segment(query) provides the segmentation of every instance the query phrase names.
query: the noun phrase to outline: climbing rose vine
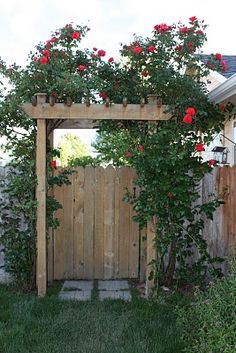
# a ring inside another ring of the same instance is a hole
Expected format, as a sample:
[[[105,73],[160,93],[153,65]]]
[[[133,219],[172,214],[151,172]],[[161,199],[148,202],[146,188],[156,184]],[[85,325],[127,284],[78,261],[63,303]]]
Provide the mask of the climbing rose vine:
[[[188,278],[190,273],[196,269],[201,275],[207,271],[207,261],[213,266],[214,261],[207,254],[205,241],[201,238],[201,232],[204,225],[203,217],[211,217],[218,203],[214,198],[207,204],[199,205],[197,188],[205,173],[209,173],[216,164],[214,160],[204,161],[201,155],[205,145],[209,144],[214,133],[219,132],[223,125],[223,114],[228,107],[216,106],[208,101],[206,87],[202,79],[209,73],[209,68],[225,71],[226,66],[219,53],[212,54],[207,62],[203,63],[198,53],[206,39],[206,25],[194,16],[189,18],[188,23],[167,24],[163,23],[150,26],[151,36],[144,38],[136,35],[130,44],[122,44],[120,61],[110,56],[106,48],[82,49],[81,42],[90,29],[86,26],[68,24],[52,33],[50,37],[37,45],[34,51],[30,53],[26,67],[22,68],[15,64],[9,67],[1,60],[0,73],[10,84],[11,88],[1,92],[0,114],[0,133],[8,138],[8,148],[12,151],[15,167],[22,171],[11,180],[13,187],[11,204],[17,200],[17,205],[14,209],[14,223],[6,217],[4,225],[7,242],[6,253],[10,269],[20,268],[25,273],[24,279],[32,281],[34,275],[35,235],[35,165],[31,158],[35,155],[36,126],[34,122],[21,111],[21,104],[30,101],[35,102],[34,94],[38,92],[45,92],[51,105],[56,102],[65,102],[70,98],[70,104],[77,102],[90,102],[100,104],[109,99],[109,104],[122,103],[124,96],[128,103],[147,102],[149,94],[158,95],[158,106],[164,105],[171,119],[150,124],[142,121],[121,121],[105,122],[100,125],[96,146],[102,160],[119,165],[131,165],[137,172],[136,183],[140,190],[136,197],[127,194],[127,200],[132,203],[140,226],[145,226],[146,222],[151,222],[156,235],[155,244],[158,253],[157,260],[153,262],[153,275],[162,283],[168,284]],[[48,146],[48,188],[67,182],[66,173],[59,178],[51,175],[52,170],[57,166],[49,160],[57,153]],[[58,224],[52,217],[54,211],[60,206],[54,198],[48,197],[47,209],[48,225],[54,227]],[[20,233],[18,221],[23,213],[29,225],[26,231]],[[195,247],[200,255],[190,267],[187,260]],[[54,123],[47,121],[47,134],[60,125],[61,120]],[[22,194],[20,184],[26,187],[27,193]],[[22,254],[21,268],[18,254]],[[20,136],[18,128],[25,132]],[[17,244],[14,250],[10,244]]]

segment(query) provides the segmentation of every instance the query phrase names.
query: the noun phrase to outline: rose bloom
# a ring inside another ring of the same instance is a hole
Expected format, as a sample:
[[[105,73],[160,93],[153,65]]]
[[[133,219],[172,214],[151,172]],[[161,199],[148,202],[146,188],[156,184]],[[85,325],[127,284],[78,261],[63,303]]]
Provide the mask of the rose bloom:
[[[221,66],[222,72],[225,72],[227,69],[227,65],[225,61],[221,61]]]
[[[180,45],[179,45],[175,47],[176,52],[177,51],[181,51],[182,50],[182,46]]]
[[[187,45],[188,49],[192,50],[193,48],[193,43],[191,42],[189,42],[185,45]]]
[[[186,26],[184,27],[179,28],[179,32],[182,34],[186,34],[186,33],[188,29]]]
[[[76,68],[80,71],[84,71],[85,69],[85,65],[80,65]]]
[[[98,50],[98,54],[97,52],[98,56],[103,57],[107,54],[106,53],[105,51],[101,49],[102,50]]]
[[[137,151],[142,152],[144,151],[144,148],[142,144],[139,144],[137,147]]]
[[[156,48],[155,47],[154,45],[150,45],[147,49],[148,52],[151,53],[149,52],[154,52]]]
[[[124,154],[124,155],[126,158],[130,158],[132,155],[133,154],[129,151],[126,151]]]
[[[183,122],[187,124],[191,124],[192,122],[192,115],[188,114],[186,114],[183,119]]]
[[[149,74],[147,70],[143,70],[141,73],[141,74],[143,77],[147,77]]]
[[[205,151],[204,147],[202,143],[197,143],[195,146],[195,150],[198,152],[200,152]]]
[[[216,160],[212,159],[208,161],[208,165],[211,167],[213,167],[215,165],[215,161]]]
[[[196,34],[200,35],[204,35],[204,32],[202,30],[198,30],[197,29]]]
[[[93,47],[93,51],[97,51],[97,48],[95,47]]]
[[[99,93],[99,97],[103,99],[106,99],[107,98],[107,94],[106,93],[102,91],[102,92]]]
[[[75,40],[80,38],[80,33],[78,32],[72,32],[71,37],[72,39],[76,39]]]
[[[219,60],[219,62],[222,58],[222,55],[220,53],[216,53],[215,56],[215,60]]]
[[[50,162],[50,167],[55,168],[57,167],[57,164],[56,160],[54,160]]]
[[[189,18],[190,23],[191,22],[195,22],[197,19],[197,17],[195,16],[193,16]]]
[[[39,59],[41,64],[44,65],[48,63],[48,60],[47,56],[43,56]]]
[[[49,56],[50,54],[49,50],[45,49],[46,50],[42,50],[42,55],[45,56]]]
[[[142,47],[137,47],[132,49],[133,53],[138,54],[140,54],[142,51]]]
[[[114,58],[112,57],[111,56],[108,60],[109,64],[110,63],[114,62]]]
[[[185,111],[185,113],[192,116],[196,115],[196,110],[192,107],[188,107]]]
[[[219,109],[222,113],[223,112],[225,111],[225,107],[224,103],[220,103],[222,104],[219,104]]]

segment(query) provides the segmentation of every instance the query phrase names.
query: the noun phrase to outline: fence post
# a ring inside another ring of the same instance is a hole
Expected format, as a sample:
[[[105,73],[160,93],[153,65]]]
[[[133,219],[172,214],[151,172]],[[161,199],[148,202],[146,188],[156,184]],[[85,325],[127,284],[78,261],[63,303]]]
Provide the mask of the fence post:
[[[36,169],[37,181],[36,196],[38,204],[37,207],[37,220],[36,224],[37,236],[37,279],[38,295],[43,297],[46,293],[47,283],[47,271],[46,240],[46,120],[43,118],[37,118],[37,130],[36,153]],[[37,103],[41,104],[45,103],[46,99],[46,94],[37,94]]]

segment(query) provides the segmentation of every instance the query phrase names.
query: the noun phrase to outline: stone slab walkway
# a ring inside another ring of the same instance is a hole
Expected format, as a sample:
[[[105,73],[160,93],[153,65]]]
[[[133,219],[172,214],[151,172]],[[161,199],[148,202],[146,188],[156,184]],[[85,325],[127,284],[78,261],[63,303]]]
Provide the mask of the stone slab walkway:
[[[110,300],[120,299],[126,301],[131,301],[132,298],[131,295],[129,284],[127,280],[105,280],[101,281],[101,280],[96,281],[74,280],[65,281],[59,294],[59,298],[63,300],[77,300],[82,301],[91,300],[92,296],[97,294],[99,300],[112,299]]]

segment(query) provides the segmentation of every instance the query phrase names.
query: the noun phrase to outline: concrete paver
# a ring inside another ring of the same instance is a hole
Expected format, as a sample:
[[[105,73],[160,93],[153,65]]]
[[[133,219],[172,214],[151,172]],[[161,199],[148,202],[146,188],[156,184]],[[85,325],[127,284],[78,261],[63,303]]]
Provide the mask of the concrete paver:
[[[127,280],[99,280],[98,283],[98,289],[101,290],[107,290],[111,291],[122,290],[128,290],[129,288],[129,284]]]
[[[121,299],[127,301],[131,301],[131,295],[130,291],[127,290],[123,291],[119,290],[115,291],[109,290],[105,290],[103,291],[99,291],[99,299],[103,301],[103,300],[108,299]]]
[[[63,285],[62,290],[66,289],[70,289],[71,288],[83,291],[87,291],[90,290],[90,292],[93,288],[93,281],[77,280],[66,280]]]
[[[61,291],[59,294],[59,299],[66,300],[77,300],[82,301],[91,300],[91,290],[82,291],[78,291],[76,290],[74,291]]]

